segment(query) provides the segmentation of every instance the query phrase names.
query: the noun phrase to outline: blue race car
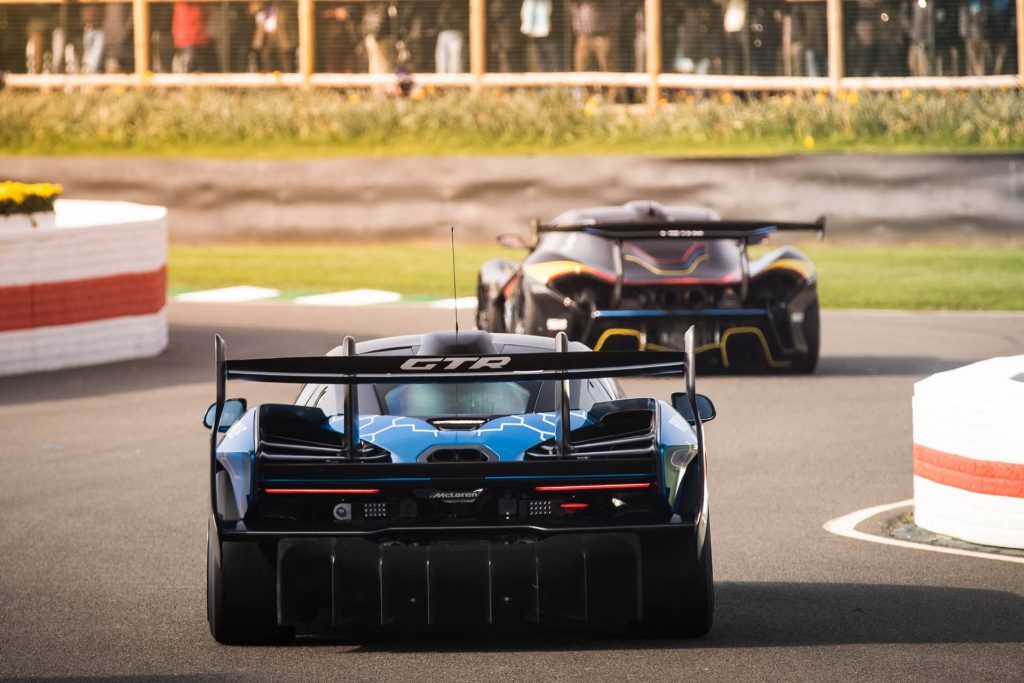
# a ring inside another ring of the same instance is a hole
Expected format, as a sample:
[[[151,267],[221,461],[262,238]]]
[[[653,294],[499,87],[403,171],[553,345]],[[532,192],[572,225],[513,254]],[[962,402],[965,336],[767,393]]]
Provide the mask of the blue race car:
[[[714,418],[712,402],[695,392],[692,331],[684,352],[595,352],[561,334],[555,338],[474,331],[385,338],[356,344],[351,338],[324,357],[225,360],[224,340],[216,338],[217,398],[203,422],[212,429],[210,451],[211,512],[208,541],[208,620],[215,640],[237,644],[275,642],[298,635],[351,635],[384,629],[575,628],[598,627],[657,635],[698,636],[710,630],[713,614],[713,578],[702,422]],[[228,379],[304,384],[294,404],[264,404],[248,409],[244,399],[225,399]],[[673,405],[651,398],[627,398],[613,377],[657,374],[686,375],[686,390],[671,395]]]

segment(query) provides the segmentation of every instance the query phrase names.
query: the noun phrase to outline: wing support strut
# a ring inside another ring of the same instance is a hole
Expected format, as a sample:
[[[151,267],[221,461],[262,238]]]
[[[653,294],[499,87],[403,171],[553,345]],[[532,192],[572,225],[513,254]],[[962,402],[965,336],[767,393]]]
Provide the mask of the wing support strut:
[[[570,380],[562,379],[556,383],[557,388],[556,403],[559,413],[556,423],[556,432],[555,439],[558,445],[559,456],[564,458],[569,456],[571,452],[570,434],[571,428],[570,397]],[[556,351],[560,353],[568,352],[569,342],[565,331],[558,333],[556,337]]]
[[[344,430],[348,459],[353,460],[358,459],[360,442],[358,412],[358,386],[352,383],[346,383],[344,401]],[[344,357],[356,357],[355,339],[351,336],[346,336],[342,345]]]

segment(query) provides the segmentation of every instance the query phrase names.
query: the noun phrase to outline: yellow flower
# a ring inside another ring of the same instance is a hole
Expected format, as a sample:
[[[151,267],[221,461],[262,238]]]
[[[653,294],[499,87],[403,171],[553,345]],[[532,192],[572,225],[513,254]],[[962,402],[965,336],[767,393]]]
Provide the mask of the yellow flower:
[[[667,98],[663,97],[659,98],[658,103],[660,106],[664,106],[668,104],[668,102]]]
[[[721,100],[723,104],[730,104],[733,100],[733,96],[731,92],[726,91],[721,94]]]
[[[586,117],[592,117],[596,114],[598,107],[598,101],[596,96],[591,95],[587,100],[583,109],[583,112]]]
[[[920,94],[916,96],[915,101],[918,104],[922,104],[926,101],[924,96]]]
[[[851,105],[856,105],[859,99],[859,94],[855,91],[851,91],[848,95],[847,99],[847,103]]]
[[[113,89],[113,93],[117,96],[121,96],[125,94],[126,90],[125,86],[121,85],[116,85]]]
[[[361,100],[360,96],[356,93],[350,93],[347,98],[348,103],[353,104],[359,104]]]
[[[784,107],[788,108],[791,106],[793,99],[788,93],[781,98],[781,101]]]
[[[820,92],[815,95],[815,101],[819,104],[825,104],[826,100],[826,96],[824,93]]]
[[[411,99],[415,101],[423,101],[426,97],[426,93],[424,89],[420,88],[413,91],[411,95]]]
[[[803,144],[804,148],[810,150],[815,147],[815,141],[812,135],[806,135],[803,139]]]
[[[910,99],[911,97],[911,92],[909,88],[904,88],[901,92],[901,98],[905,101]]]
[[[837,91],[836,96],[840,101],[845,101],[846,97],[846,91],[845,91],[841,89]]]

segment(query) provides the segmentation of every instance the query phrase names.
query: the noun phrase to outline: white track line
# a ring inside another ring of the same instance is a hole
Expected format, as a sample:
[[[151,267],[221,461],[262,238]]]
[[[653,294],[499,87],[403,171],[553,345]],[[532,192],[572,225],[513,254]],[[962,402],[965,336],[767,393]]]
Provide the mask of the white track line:
[[[351,306],[358,306],[393,303],[399,302],[402,298],[399,293],[373,289],[356,289],[301,297],[294,299],[294,303],[302,305]]]
[[[826,522],[822,527],[828,532],[845,537],[882,544],[955,555],[1024,564],[1024,557],[1004,556],[981,552],[911,542],[893,538],[877,536],[857,531],[856,526],[864,521],[881,513],[904,507],[913,506],[913,498],[902,501],[863,509]]]
[[[238,286],[184,293],[174,297],[176,301],[195,302],[243,302],[274,298],[280,295],[280,291],[276,289],[242,285]]]
[[[457,299],[450,298],[434,301],[428,304],[430,308],[451,309],[459,308],[468,310],[477,308],[478,301],[476,297],[461,297]]]

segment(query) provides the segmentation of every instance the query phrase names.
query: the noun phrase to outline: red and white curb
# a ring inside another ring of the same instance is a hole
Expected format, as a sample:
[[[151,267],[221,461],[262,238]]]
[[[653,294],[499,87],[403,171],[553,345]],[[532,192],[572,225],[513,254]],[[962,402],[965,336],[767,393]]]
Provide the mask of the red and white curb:
[[[858,531],[856,527],[863,522],[877,515],[914,505],[913,498],[901,501],[862,509],[828,521],[822,526],[825,530],[838,536],[885,545],[959,556],[1024,564],[1024,557],[1009,556],[912,542],[885,536],[879,536]]]
[[[167,346],[166,285],[167,239],[166,208],[121,202],[57,200],[55,227],[0,231],[0,376],[154,356]]]
[[[990,359],[929,377],[914,384],[913,410],[915,523],[920,527],[938,533],[985,545],[1024,549],[1024,383],[1024,355]]]

